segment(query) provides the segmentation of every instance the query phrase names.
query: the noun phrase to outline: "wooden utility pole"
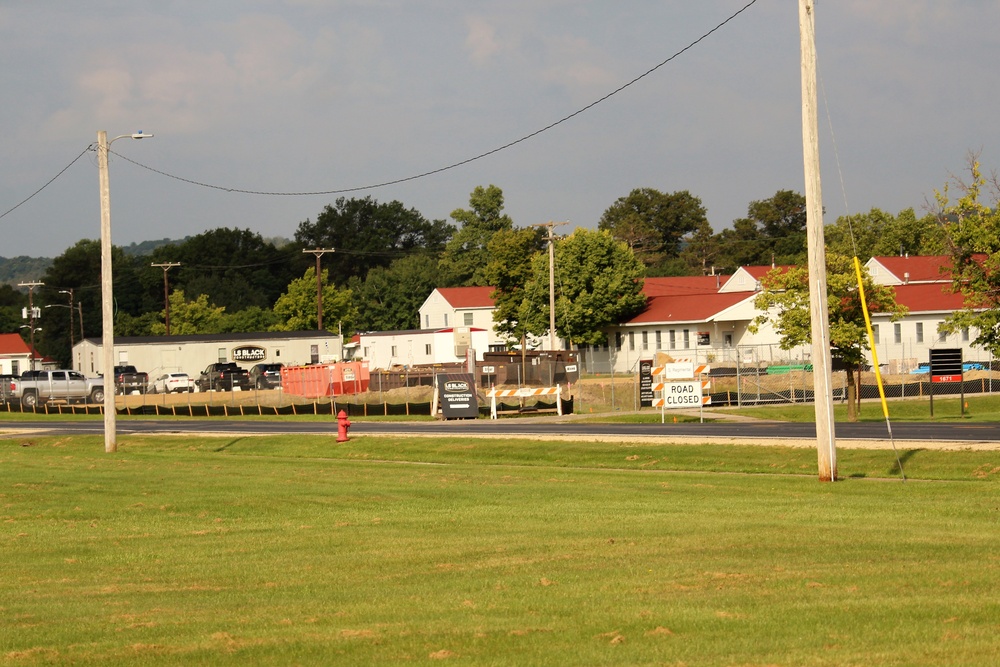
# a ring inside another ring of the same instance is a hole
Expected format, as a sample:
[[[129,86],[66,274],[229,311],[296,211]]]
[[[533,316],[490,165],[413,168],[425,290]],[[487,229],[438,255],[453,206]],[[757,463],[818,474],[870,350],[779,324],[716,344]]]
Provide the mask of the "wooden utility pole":
[[[316,259],[317,302],[317,330],[323,330],[322,307],[322,288],[321,265],[321,258],[323,254],[335,252],[335,249],[329,249],[317,248],[315,249],[304,249],[302,253],[310,253],[315,255]]]
[[[29,356],[30,370],[35,370],[35,348],[34,335],[36,330],[35,326],[36,312],[33,302],[33,290],[35,287],[44,286],[44,283],[36,281],[17,284],[21,287],[28,287],[29,295],[29,310],[28,308],[29,324],[30,354]]]
[[[549,317],[550,321],[549,340],[549,348],[551,352],[556,350],[555,340],[556,336],[555,315],[555,296],[554,273],[555,264],[554,255],[554,243],[555,237],[553,231],[554,227],[569,224],[569,221],[559,222],[550,221],[546,223],[537,223],[530,226],[536,227],[546,227],[548,231],[546,239],[548,242],[549,264]]]
[[[801,52],[802,121],[806,211],[811,334],[818,463],[819,481],[835,481],[837,477],[836,454],[832,396],[832,382],[825,252],[818,132],[814,0],[799,0],[799,15]]]
[[[168,277],[167,275],[170,268],[181,266],[181,263],[152,263],[151,266],[161,268],[163,269],[164,285],[165,313],[165,323],[166,335],[170,336],[170,320],[169,297],[169,288]]]

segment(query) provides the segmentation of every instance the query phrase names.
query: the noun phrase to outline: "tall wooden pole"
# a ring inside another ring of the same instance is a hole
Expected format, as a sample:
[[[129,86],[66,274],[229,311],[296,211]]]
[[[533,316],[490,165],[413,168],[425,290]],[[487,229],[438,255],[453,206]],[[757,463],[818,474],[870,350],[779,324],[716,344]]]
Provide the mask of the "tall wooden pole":
[[[328,252],[335,252],[335,249],[329,249],[318,248],[314,249],[304,249],[302,253],[310,253],[315,255],[316,259],[317,304],[317,322],[318,320],[317,330],[323,330],[322,307],[322,289],[321,266],[321,259],[322,255]]]
[[[181,263],[151,263],[152,268],[153,267],[163,268],[164,286],[165,312],[165,325],[166,335],[170,337],[170,320],[169,297],[169,290],[168,273],[169,269],[181,265]]]
[[[97,151],[99,174],[101,225],[101,282],[102,304],[102,356],[101,363],[104,387],[104,422],[105,452],[110,453],[117,452],[116,415],[114,371],[114,339],[112,250],[110,208],[110,192],[108,162],[109,143],[106,131],[98,131]]]
[[[823,211],[820,173],[817,102],[814,0],[799,0],[799,15],[801,50],[802,122],[806,209],[811,332],[815,411],[819,480],[824,481],[835,481],[837,476],[836,453],[832,397],[832,382],[826,273],[825,244],[822,215]]]
[[[556,337],[555,314],[555,291],[554,270],[555,266],[554,251],[554,227],[567,224],[569,222],[558,222],[550,221],[546,223],[538,223],[530,226],[539,227],[545,227],[548,229],[547,234],[549,261],[549,317],[550,321],[549,340],[549,347],[550,351],[555,351],[556,347],[555,341]]]

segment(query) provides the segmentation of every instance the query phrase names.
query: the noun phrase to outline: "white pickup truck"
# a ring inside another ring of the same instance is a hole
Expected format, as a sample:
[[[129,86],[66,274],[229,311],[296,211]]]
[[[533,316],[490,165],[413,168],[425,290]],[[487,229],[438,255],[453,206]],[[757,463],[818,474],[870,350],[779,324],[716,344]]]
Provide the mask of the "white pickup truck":
[[[10,380],[8,396],[10,400],[19,400],[24,407],[33,407],[50,401],[83,402],[102,403],[104,399],[104,378],[87,378],[82,373],[71,370],[52,370],[50,371],[30,371],[23,373],[21,377]]]

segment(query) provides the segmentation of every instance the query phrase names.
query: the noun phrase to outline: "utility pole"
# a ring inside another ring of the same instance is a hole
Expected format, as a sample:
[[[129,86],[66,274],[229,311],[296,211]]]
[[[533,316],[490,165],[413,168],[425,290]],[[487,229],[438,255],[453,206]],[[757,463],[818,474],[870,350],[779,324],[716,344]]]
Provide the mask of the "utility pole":
[[[165,323],[166,335],[170,336],[170,321],[169,298],[169,288],[168,277],[167,275],[170,268],[181,266],[181,263],[151,263],[152,268],[153,267],[163,268],[164,288],[165,310]]]
[[[807,238],[812,356],[813,366],[815,416],[817,437],[818,470],[820,481],[835,481],[837,477],[836,454],[832,399],[832,383],[824,233],[823,229],[818,130],[815,35],[815,0],[799,0],[799,17],[801,49],[802,124],[807,224]]]
[[[29,320],[30,357],[30,370],[35,370],[35,349],[34,334],[36,330],[35,326],[36,312],[33,302],[33,288],[45,285],[41,282],[36,281],[17,284],[21,287],[28,287],[29,293],[29,306],[28,310]]]
[[[315,249],[303,249],[303,253],[310,253],[315,255],[316,259],[317,302],[317,330],[323,330],[322,307],[322,288],[321,265],[321,258],[323,254],[335,252],[335,249],[329,249],[317,248]]]
[[[550,317],[549,346],[550,351],[555,351],[556,347],[555,340],[556,336],[555,317],[555,295],[554,272],[555,265],[554,252],[554,243],[555,237],[553,231],[554,227],[569,224],[569,221],[558,222],[550,221],[546,223],[538,223],[530,226],[537,227],[544,227],[548,228],[546,240],[548,241],[549,265],[549,303]]]
[[[70,318],[69,325],[70,341],[71,345],[70,349],[71,355],[71,367],[72,365],[72,350],[75,344],[74,337],[74,292],[73,288],[66,290],[60,290],[59,294],[69,294],[69,312]]]

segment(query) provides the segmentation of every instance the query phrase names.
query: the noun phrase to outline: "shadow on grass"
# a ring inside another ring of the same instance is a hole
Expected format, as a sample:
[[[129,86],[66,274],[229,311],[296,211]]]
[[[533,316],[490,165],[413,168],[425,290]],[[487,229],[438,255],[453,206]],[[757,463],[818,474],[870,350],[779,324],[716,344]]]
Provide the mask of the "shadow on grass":
[[[899,461],[894,463],[889,469],[888,474],[893,475],[898,475],[902,474],[905,467],[908,462],[916,453],[925,451],[924,447],[923,448],[911,449],[903,451],[899,459]]]
[[[231,440],[219,447],[213,450],[215,452],[222,452],[226,450],[230,447],[246,439],[246,437],[239,437]]]

